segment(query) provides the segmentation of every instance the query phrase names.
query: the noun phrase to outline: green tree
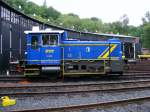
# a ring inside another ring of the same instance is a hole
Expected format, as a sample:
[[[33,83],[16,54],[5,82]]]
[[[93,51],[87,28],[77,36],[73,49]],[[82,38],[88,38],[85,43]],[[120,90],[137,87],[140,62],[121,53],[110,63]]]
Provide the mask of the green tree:
[[[143,24],[145,24],[150,23],[150,12],[148,10],[145,15],[146,16],[142,18]]]
[[[143,42],[143,46],[150,49],[150,23],[149,23],[145,25],[143,29],[144,29],[143,32],[144,32],[143,37],[144,35],[143,39],[144,38]]]
[[[64,27],[79,31],[80,29],[80,23],[81,25],[80,20],[78,17],[79,16],[66,15],[62,15],[56,20],[56,24],[61,26],[65,26]]]
[[[137,37],[141,37],[141,36],[143,33],[143,28],[140,26],[134,27],[136,26],[128,26],[128,32],[127,30],[128,34],[129,35]]]
[[[20,11],[24,11],[25,8],[27,3],[27,0],[8,0],[4,1],[6,2],[11,6]]]
[[[150,13],[148,10],[145,15],[146,16],[142,18],[143,23],[142,28],[143,28],[142,41],[143,47],[149,48],[150,50]]]
[[[37,14],[35,15],[40,15],[40,12],[41,8],[39,6],[32,2],[27,2],[24,8],[24,13],[30,15]]]
[[[60,12],[59,12],[52,7],[49,7],[47,8],[43,6],[39,8],[42,8],[40,9],[40,13],[41,17],[46,18],[47,18],[47,19],[51,17],[52,18],[55,20],[56,19],[60,16]]]
[[[86,19],[81,19],[81,27],[82,31],[89,32],[101,32],[102,28],[102,21],[98,19],[99,20],[94,21],[96,20],[92,20],[88,18],[84,18]]]
[[[91,17],[91,20],[94,21],[98,21],[100,20],[96,17]]]
[[[123,26],[127,26],[129,23],[129,19],[127,15],[125,14],[121,17],[120,18],[120,22],[121,22]]]

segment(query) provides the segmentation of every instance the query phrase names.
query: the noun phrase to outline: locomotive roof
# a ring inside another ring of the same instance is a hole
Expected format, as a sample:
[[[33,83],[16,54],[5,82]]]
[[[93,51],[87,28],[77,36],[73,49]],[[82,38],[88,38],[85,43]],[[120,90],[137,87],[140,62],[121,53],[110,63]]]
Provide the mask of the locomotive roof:
[[[129,38],[127,37],[132,38],[138,38],[136,37],[135,37],[127,35],[114,34],[110,34],[100,33],[101,34],[96,33],[95,34],[103,36],[114,37],[119,37],[123,38],[121,37],[126,38],[126,37]]]
[[[27,31],[23,32],[26,34],[35,33],[63,33],[65,31],[63,30],[40,30],[36,31]]]

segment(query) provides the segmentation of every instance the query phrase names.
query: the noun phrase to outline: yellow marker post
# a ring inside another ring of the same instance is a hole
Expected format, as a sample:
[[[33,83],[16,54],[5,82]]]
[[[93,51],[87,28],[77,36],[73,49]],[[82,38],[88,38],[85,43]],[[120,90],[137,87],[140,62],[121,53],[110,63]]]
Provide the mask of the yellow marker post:
[[[12,106],[16,104],[16,100],[14,99],[10,99],[9,96],[5,96],[1,97],[2,104],[1,102],[2,106],[3,107]]]
[[[125,58],[124,54],[122,57],[123,61]]]

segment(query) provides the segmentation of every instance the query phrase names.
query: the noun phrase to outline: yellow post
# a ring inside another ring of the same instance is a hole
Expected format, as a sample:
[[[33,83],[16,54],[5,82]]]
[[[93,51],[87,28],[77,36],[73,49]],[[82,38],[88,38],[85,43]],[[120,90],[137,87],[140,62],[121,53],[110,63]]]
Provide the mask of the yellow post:
[[[123,51],[122,55],[122,59],[125,60],[125,53]]]
[[[65,67],[64,62],[64,48],[62,48],[63,52],[61,53],[63,53],[62,58],[62,62],[63,60],[62,65],[62,82],[64,79],[64,65]]]

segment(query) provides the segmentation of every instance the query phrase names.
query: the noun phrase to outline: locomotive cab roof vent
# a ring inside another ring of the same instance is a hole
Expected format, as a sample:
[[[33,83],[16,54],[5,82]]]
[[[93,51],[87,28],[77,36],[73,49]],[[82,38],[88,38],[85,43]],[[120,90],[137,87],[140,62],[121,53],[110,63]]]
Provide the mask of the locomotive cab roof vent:
[[[33,26],[32,29],[32,31],[39,31],[39,26]]]
[[[52,29],[51,28],[47,28],[44,30],[48,31],[52,31]]]

